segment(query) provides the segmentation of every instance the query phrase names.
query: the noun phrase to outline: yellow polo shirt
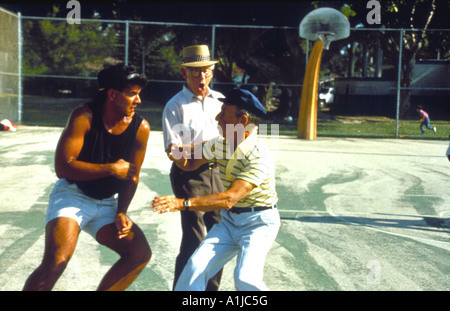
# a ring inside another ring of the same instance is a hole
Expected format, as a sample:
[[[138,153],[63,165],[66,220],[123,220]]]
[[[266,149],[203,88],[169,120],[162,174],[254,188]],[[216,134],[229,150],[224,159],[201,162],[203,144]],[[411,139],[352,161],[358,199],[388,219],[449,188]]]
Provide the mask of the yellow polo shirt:
[[[219,167],[221,179],[225,188],[228,189],[235,179],[240,179],[246,181],[256,186],[248,195],[240,200],[234,207],[245,208],[266,207],[275,205],[278,199],[275,187],[275,171],[273,159],[269,150],[258,138],[257,131],[255,131],[237,146],[235,153],[231,153],[230,142],[223,137],[217,137],[205,143],[203,149],[203,156],[210,161],[216,163]]]

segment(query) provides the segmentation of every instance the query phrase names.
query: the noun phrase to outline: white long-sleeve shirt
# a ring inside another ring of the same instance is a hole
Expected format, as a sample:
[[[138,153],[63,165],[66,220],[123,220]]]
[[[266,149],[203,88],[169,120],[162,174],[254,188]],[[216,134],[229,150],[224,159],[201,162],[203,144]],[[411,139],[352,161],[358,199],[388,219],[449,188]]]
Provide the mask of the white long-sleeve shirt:
[[[215,118],[220,111],[223,103],[217,99],[225,97],[220,92],[214,91],[208,88],[208,93],[203,101],[197,97],[185,86],[182,90],[169,100],[163,111],[162,122],[164,141],[164,147],[166,151],[170,144],[185,144],[200,143],[211,139],[220,135],[218,124]]]

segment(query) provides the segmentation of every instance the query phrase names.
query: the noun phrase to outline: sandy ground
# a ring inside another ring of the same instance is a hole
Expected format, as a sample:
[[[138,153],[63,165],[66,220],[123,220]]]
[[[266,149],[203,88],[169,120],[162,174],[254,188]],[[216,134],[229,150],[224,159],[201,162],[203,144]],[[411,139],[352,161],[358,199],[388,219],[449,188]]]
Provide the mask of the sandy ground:
[[[270,289],[276,291],[423,291],[448,291],[450,287],[450,220],[450,164],[444,155],[449,142],[393,139],[320,138],[310,141],[281,136],[264,138],[273,151],[276,161],[277,188],[282,226],[267,258],[264,279]],[[17,132],[0,132],[0,164],[2,175],[0,182],[0,291],[20,291],[27,277],[39,264],[43,254],[45,213],[49,195],[56,180],[53,165],[54,150],[62,128],[31,127],[21,126]],[[129,210],[129,215],[145,232],[153,252],[152,260],[134,283],[129,287],[129,291],[167,291],[171,289],[174,264],[180,240],[179,213],[160,215],[152,212],[148,206],[155,195],[171,194],[169,178],[170,162],[163,151],[161,132],[152,132],[138,190]],[[95,290],[103,275],[117,259],[117,255],[97,243],[88,235],[82,232],[74,256],[54,289],[60,291],[72,290],[87,291]],[[234,290],[233,274],[234,262],[230,261],[225,267],[221,290]]]

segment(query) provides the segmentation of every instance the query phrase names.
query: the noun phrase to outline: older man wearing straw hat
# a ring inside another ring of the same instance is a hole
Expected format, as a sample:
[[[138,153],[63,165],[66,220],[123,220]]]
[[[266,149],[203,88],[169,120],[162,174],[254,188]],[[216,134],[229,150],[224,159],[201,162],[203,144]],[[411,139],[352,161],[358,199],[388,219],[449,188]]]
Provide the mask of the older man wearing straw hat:
[[[181,66],[181,74],[186,81],[182,90],[169,100],[164,109],[162,119],[165,151],[169,154],[173,146],[181,145],[199,144],[220,135],[216,117],[221,110],[222,102],[218,100],[225,97],[220,93],[212,90],[208,86],[213,78],[214,66],[218,61],[212,59],[207,45],[196,45],[183,48],[183,62]],[[173,162],[170,174],[171,183],[174,194],[177,198],[187,198],[198,197],[223,191],[223,185],[220,179],[218,168],[206,164],[191,172],[184,171]],[[219,211],[203,212],[186,211],[181,213],[182,238],[179,253],[176,260],[173,286],[175,286],[179,276],[190,257],[200,244],[212,226],[220,221],[220,215]],[[219,271],[209,282],[206,290],[218,290],[222,271]]]

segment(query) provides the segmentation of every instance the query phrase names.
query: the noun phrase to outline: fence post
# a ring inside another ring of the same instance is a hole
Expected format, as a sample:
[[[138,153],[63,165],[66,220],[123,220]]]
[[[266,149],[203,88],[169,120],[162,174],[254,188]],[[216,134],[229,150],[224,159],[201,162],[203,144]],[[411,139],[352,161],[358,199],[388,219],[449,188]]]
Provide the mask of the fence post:
[[[401,83],[401,73],[402,59],[403,39],[403,29],[401,29],[400,32],[400,41],[399,50],[398,71],[397,92],[396,114],[396,133],[395,135],[397,139],[399,136],[399,113],[400,103],[401,97],[400,99]]]
[[[22,17],[20,11],[18,14],[18,124],[22,123],[23,106],[23,102],[22,77],[22,59],[23,59],[22,55],[23,51],[22,44]]]
[[[125,23],[125,59],[124,61],[125,65],[128,65],[128,58],[129,40],[129,22],[128,19]]]
[[[212,31],[211,54],[211,59],[215,59],[215,35],[216,25],[212,25]],[[211,84],[211,88],[213,88],[214,84],[214,76],[210,83]]]

